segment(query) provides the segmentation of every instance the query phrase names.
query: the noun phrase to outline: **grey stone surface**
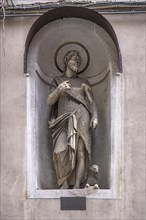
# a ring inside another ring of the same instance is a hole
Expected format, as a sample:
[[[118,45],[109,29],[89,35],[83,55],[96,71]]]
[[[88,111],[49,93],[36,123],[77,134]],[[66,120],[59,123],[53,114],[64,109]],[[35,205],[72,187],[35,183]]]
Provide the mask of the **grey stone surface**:
[[[5,22],[5,46],[2,40],[2,25],[1,28],[1,84],[1,220],[18,220],[23,219],[27,220],[62,219],[87,219],[138,220],[144,220],[146,215],[145,210],[145,123],[145,57],[145,31],[146,19],[145,15],[129,15],[107,15],[106,17],[115,29],[119,42],[122,54],[124,71],[122,78],[122,116],[123,120],[122,159],[122,166],[121,170],[122,176],[121,195],[120,199],[111,200],[97,199],[87,199],[87,211],[60,211],[60,199],[27,199],[26,196],[26,83],[26,79],[23,73],[23,56],[25,40],[30,27],[36,18],[19,18],[7,19]],[[3,51],[3,46],[5,50],[5,57]]]

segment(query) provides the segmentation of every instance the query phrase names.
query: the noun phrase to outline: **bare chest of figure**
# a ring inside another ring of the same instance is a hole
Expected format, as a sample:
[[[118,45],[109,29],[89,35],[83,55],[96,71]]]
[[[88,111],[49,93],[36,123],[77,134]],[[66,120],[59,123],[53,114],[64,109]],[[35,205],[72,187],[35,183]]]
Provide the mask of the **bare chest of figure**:
[[[58,102],[58,116],[59,116],[67,112],[71,112],[75,110],[78,107],[79,103],[78,101],[74,99],[66,92],[62,92],[60,95]],[[68,80],[71,86],[71,91],[75,93],[78,96],[79,95],[84,97],[84,95],[81,88],[81,84],[82,84],[84,80],[83,80],[79,78],[74,78],[62,77],[61,80],[62,82],[67,80],[67,82]]]
[[[81,84],[84,83],[84,79],[78,78],[79,77],[73,78],[71,78],[63,76],[64,77],[60,77],[60,79],[62,82],[65,81],[69,81],[69,82],[71,85],[71,87],[76,88],[81,88]]]

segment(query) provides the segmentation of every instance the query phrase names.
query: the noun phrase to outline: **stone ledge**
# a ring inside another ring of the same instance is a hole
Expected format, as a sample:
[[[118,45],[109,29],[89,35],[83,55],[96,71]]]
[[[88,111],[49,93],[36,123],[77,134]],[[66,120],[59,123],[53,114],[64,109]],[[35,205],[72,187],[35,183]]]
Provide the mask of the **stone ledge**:
[[[100,189],[88,189],[84,188],[86,189],[77,189],[63,190],[57,189],[59,190],[38,190],[34,191],[30,194],[27,195],[27,198],[41,199],[52,199],[56,198],[58,199],[63,196],[64,197],[85,197],[91,199],[114,199],[118,198],[117,195],[115,195],[111,189],[104,190]]]

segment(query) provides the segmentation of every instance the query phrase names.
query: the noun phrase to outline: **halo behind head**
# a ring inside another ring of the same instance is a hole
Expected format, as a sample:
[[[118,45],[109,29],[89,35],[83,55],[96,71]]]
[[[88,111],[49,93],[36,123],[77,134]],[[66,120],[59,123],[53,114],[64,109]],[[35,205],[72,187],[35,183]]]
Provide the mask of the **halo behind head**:
[[[66,68],[66,64],[71,57],[75,55],[79,56],[80,62],[82,62],[81,56],[82,57],[84,53],[84,64],[81,64],[81,70],[77,73],[79,74],[83,73],[88,67],[90,62],[90,56],[88,51],[85,46],[78,42],[74,41],[68,41],[70,42],[66,42],[59,46],[56,51],[54,57],[54,61],[56,66],[59,71],[63,73],[65,68]],[[63,67],[61,67],[61,64],[63,64]],[[61,62],[58,61],[61,59]],[[67,58],[68,56],[69,58],[69,59]],[[77,47],[77,51],[76,49]],[[74,49],[71,49],[72,48]]]

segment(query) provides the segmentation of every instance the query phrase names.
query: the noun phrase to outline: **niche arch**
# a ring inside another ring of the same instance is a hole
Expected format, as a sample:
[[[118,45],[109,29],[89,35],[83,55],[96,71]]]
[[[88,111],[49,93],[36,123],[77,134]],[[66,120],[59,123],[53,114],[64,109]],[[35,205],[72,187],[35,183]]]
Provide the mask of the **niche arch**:
[[[35,198],[59,198],[62,194],[67,196],[80,194],[92,198],[113,198],[118,193],[118,181],[117,177],[119,168],[116,160],[120,161],[119,147],[120,139],[120,76],[122,72],[122,63],[120,49],[116,35],[110,23],[101,15],[91,10],[77,7],[63,7],[49,11],[37,19],[32,26],[28,34],[26,41],[24,59],[24,71],[27,77],[27,175],[28,197]],[[70,41],[76,41],[82,43],[88,49],[90,56],[90,63],[86,71],[79,76],[88,79],[92,87],[97,106],[99,118],[99,126],[93,134],[93,150],[92,161],[100,166],[99,181],[100,190],[98,192],[81,190],[79,192],[75,190],[58,190],[56,182],[55,173],[52,160],[53,146],[50,132],[48,128],[49,107],[46,102],[49,91],[49,85],[54,77],[61,74],[56,67],[54,61],[54,56],[55,52],[60,45]]]

